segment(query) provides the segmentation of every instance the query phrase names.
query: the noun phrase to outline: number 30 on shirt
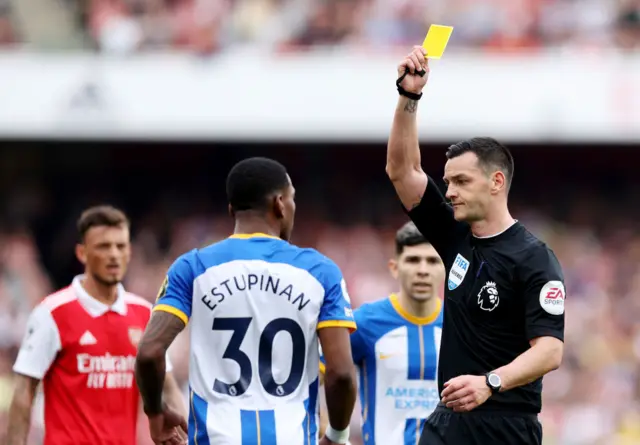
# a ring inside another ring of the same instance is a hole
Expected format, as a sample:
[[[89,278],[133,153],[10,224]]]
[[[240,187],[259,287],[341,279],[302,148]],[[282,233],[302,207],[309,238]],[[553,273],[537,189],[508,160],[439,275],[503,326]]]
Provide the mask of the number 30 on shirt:
[[[213,331],[232,331],[232,336],[222,358],[235,361],[240,369],[240,378],[235,383],[227,383],[216,379],[213,386],[215,392],[235,397],[240,396],[246,392],[252,381],[253,375],[253,363],[257,362],[260,381],[266,392],[275,397],[283,397],[292,394],[300,385],[304,371],[306,350],[304,332],[297,322],[288,318],[276,318],[266,325],[259,338],[258,357],[250,357],[240,348],[253,320],[250,316],[240,318],[215,318],[212,327]],[[279,332],[287,332],[290,336],[293,345],[291,359],[291,366],[289,376],[286,381],[280,384],[276,383],[273,374],[273,345],[275,337]]]

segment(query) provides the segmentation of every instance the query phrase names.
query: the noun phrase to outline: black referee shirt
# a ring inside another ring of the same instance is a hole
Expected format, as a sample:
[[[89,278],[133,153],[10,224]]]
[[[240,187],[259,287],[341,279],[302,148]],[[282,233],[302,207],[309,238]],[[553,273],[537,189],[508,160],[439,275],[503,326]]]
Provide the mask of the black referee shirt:
[[[446,380],[462,375],[482,375],[508,364],[530,347],[529,341],[537,337],[552,336],[564,341],[564,303],[565,295],[564,280],[560,264],[552,251],[521,224],[517,222],[504,232],[492,237],[480,238],[473,236],[468,224],[454,220],[453,210],[430,177],[428,186],[420,204],[409,212],[410,217],[424,236],[440,254],[446,269],[445,299],[443,329],[438,368],[438,383],[440,393]],[[527,385],[494,395],[476,410],[500,410],[539,413],[541,408],[542,378]]]

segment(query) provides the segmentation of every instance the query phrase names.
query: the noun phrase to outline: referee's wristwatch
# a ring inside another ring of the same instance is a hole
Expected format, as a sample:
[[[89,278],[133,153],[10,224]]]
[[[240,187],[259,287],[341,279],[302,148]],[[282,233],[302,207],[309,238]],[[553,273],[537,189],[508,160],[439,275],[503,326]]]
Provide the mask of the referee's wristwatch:
[[[493,394],[494,394],[500,391],[502,383],[501,380],[500,376],[494,372],[490,372],[485,375],[486,379],[486,383],[489,388],[491,389],[492,393]]]

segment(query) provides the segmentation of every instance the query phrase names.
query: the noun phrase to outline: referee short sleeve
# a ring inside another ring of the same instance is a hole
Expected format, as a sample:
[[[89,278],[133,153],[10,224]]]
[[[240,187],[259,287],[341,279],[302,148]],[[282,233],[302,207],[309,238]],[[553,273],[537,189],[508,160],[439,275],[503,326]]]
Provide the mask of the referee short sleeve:
[[[564,308],[566,294],[563,274],[559,263],[555,255],[546,246],[537,249],[534,255],[521,266],[524,270],[524,276],[526,307],[526,334],[529,341],[538,337],[549,336],[554,337],[564,341],[564,323],[565,319]]]

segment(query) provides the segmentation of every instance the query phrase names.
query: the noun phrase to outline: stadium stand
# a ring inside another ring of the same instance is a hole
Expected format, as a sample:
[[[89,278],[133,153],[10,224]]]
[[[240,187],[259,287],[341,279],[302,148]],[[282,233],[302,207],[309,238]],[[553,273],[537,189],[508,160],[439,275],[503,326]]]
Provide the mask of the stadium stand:
[[[93,49],[114,53],[127,53],[168,49],[206,54],[220,53],[232,46],[259,45],[271,50],[286,51],[313,46],[326,46],[368,50],[389,46],[406,46],[422,40],[425,28],[431,23],[446,23],[459,28],[452,39],[452,47],[468,47],[491,51],[535,51],[544,47],[557,47],[564,50],[583,49],[599,49],[615,46],[629,50],[638,49],[640,21],[637,2],[630,0],[607,1],[601,0],[422,0],[418,1],[400,0],[233,0],[95,0],[84,2],[69,0],[50,2],[39,0],[1,0],[0,5],[0,45],[45,49]]]

